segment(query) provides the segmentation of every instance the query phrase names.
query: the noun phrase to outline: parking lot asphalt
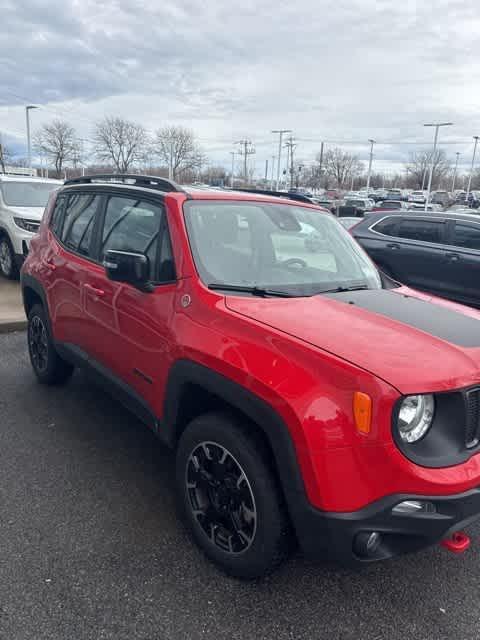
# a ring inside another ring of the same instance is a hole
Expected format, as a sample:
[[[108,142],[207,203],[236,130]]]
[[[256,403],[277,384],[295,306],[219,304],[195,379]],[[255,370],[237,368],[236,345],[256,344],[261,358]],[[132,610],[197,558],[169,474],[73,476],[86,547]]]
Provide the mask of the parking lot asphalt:
[[[355,571],[309,562],[298,555],[265,581],[250,583],[227,578],[210,565],[193,545],[176,515],[173,487],[173,457],[146,428],[78,372],[66,387],[50,388],[37,385],[27,361],[24,333],[0,334],[0,640],[155,640],[211,638],[236,640],[271,639],[434,639],[477,640],[480,636],[480,526],[472,525],[473,547],[463,556],[454,556],[437,547],[422,553]]]

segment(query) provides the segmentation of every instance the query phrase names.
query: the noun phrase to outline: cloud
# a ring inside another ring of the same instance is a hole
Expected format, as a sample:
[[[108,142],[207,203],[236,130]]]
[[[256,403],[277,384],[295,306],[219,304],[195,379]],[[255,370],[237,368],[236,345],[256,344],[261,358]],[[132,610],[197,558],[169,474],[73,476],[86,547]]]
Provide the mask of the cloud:
[[[395,144],[376,148],[394,162],[407,156],[409,148],[404,142],[423,141],[428,146],[432,132],[421,127],[425,121],[448,118],[457,125],[442,133],[443,141],[466,141],[450,151],[470,149],[469,137],[478,132],[476,114],[480,91],[472,80],[480,18],[475,0],[436,0],[434,16],[431,5],[413,0],[300,0],[290,3],[267,0],[245,0],[237,5],[219,0],[163,0],[157,3],[138,0],[22,0],[4,0],[0,38],[0,115],[3,128],[20,137],[23,130],[23,106],[29,102],[46,106],[34,114],[37,123],[59,114],[68,118],[87,139],[91,131],[90,123],[110,112],[141,121],[152,130],[170,120],[194,128],[209,147],[228,157],[229,142],[246,135],[256,142],[259,162],[276,148],[269,130],[285,126],[294,130],[299,140],[298,153],[312,159],[322,140],[366,141],[358,151],[365,160],[370,137]]]

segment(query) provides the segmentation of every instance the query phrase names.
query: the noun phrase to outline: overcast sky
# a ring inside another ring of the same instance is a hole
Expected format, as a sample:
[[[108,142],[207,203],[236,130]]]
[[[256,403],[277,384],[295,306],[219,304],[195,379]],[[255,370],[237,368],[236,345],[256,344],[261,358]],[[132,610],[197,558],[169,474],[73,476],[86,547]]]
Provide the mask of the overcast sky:
[[[334,0],[242,0],[241,4],[222,0],[118,0],[110,2],[99,0],[3,0],[0,39],[0,127],[4,140],[21,151],[25,141],[25,103],[43,107],[32,113],[32,129],[57,116],[68,120],[83,138],[91,138],[92,122],[106,115],[118,115],[141,122],[150,131],[168,123],[191,127],[214,162],[229,163],[234,141],[247,136],[257,147],[255,159],[259,172],[266,158],[276,153],[275,139],[270,129],[291,128],[298,140],[297,157],[311,162],[324,139],[328,143],[360,143],[349,147],[366,160],[369,137],[386,144],[376,146],[376,165],[390,167],[407,159],[409,151],[431,141],[432,132],[421,125],[432,120],[452,120],[456,125],[440,133],[450,157],[460,150],[464,164],[468,164],[472,149],[471,136],[480,133],[480,86],[477,81],[480,13],[477,0]]]

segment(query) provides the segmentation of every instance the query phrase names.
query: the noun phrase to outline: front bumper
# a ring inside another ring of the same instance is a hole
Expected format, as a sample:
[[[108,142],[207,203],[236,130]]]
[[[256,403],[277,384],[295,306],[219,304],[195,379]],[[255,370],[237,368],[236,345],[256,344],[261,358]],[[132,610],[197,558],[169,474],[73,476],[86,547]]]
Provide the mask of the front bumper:
[[[381,499],[358,511],[347,513],[322,512],[309,505],[301,507],[298,503],[294,519],[300,546],[309,557],[323,557],[328,556],[344,565],[351,566],[385,559],[424,548],[435,544],[480,518],[480,487],[459,494],[450,496],[391,495]],[[408,500],[428,501],[435,505],[437,513],[422,513],[410,515],[398,515],[391,512],[398,503]],[[358,554],[357,549],[359,534],[378,532],[380,536],[379,543],[371,555]]]

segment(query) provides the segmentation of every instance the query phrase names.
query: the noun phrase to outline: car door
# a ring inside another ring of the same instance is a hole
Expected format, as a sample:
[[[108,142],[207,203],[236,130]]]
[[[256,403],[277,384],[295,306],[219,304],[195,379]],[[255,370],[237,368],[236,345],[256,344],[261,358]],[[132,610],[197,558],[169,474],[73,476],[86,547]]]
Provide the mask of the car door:
[[[452,298],[461,302],[478,306],[480,305],[480,222],[457,219],[449,223],[448,243],[444,255],[449,275],[449,293]]]
[[[444,296],[448,283],[448,268],[444,258],[446,247],[446,223],[444,219],[440,218],[409,216],[401,216],[396,232],[397,237],[393,239],[388,245],[392,255],[390,263],[394,265],[395,273],[401,281],[414,287]]]
[[[87,273],[92,266],[91,243],[101,203],[101,197],[94,192],[85,193],[76,192],[69,195],[61,193],[57,199],[56,207],[53,213],[49,232],[51,236],[46,250],[42,257],[41,266],[44,272],[49,312],[52,319],[56,340],[68,344],[84,351],[86,338],[82,299],[83,295],[83,286]]]
[[[389,247],[391,243],[396,242],[396,231],[400,218],[398,215],[387,215],[369,226],[362,222],[354,229],[353,234],[355,238],[367,252],[375,263],[382,269],[395,277],[395,266],[393,262],[396,258],[396,255]]]
[[[170,326],[173,313],[176,288],[175,273],[165,207],[160,200],[153,201],[141,197],[112,194],[106,200],[100,228],[97,249],[98,264],[90,272],[84,286],[84,306],[89,336],[88,349],[92,362],[115,383],[126,384],[129,391],[140,396],[150,407],[158,410],[161,391],[165,382],[168,358],[172,343]],[[145,254],[149,258],[153,288],[151,292],[140,290],[129,284],[111,281],[107,276],[102,264],[109,249]]]

